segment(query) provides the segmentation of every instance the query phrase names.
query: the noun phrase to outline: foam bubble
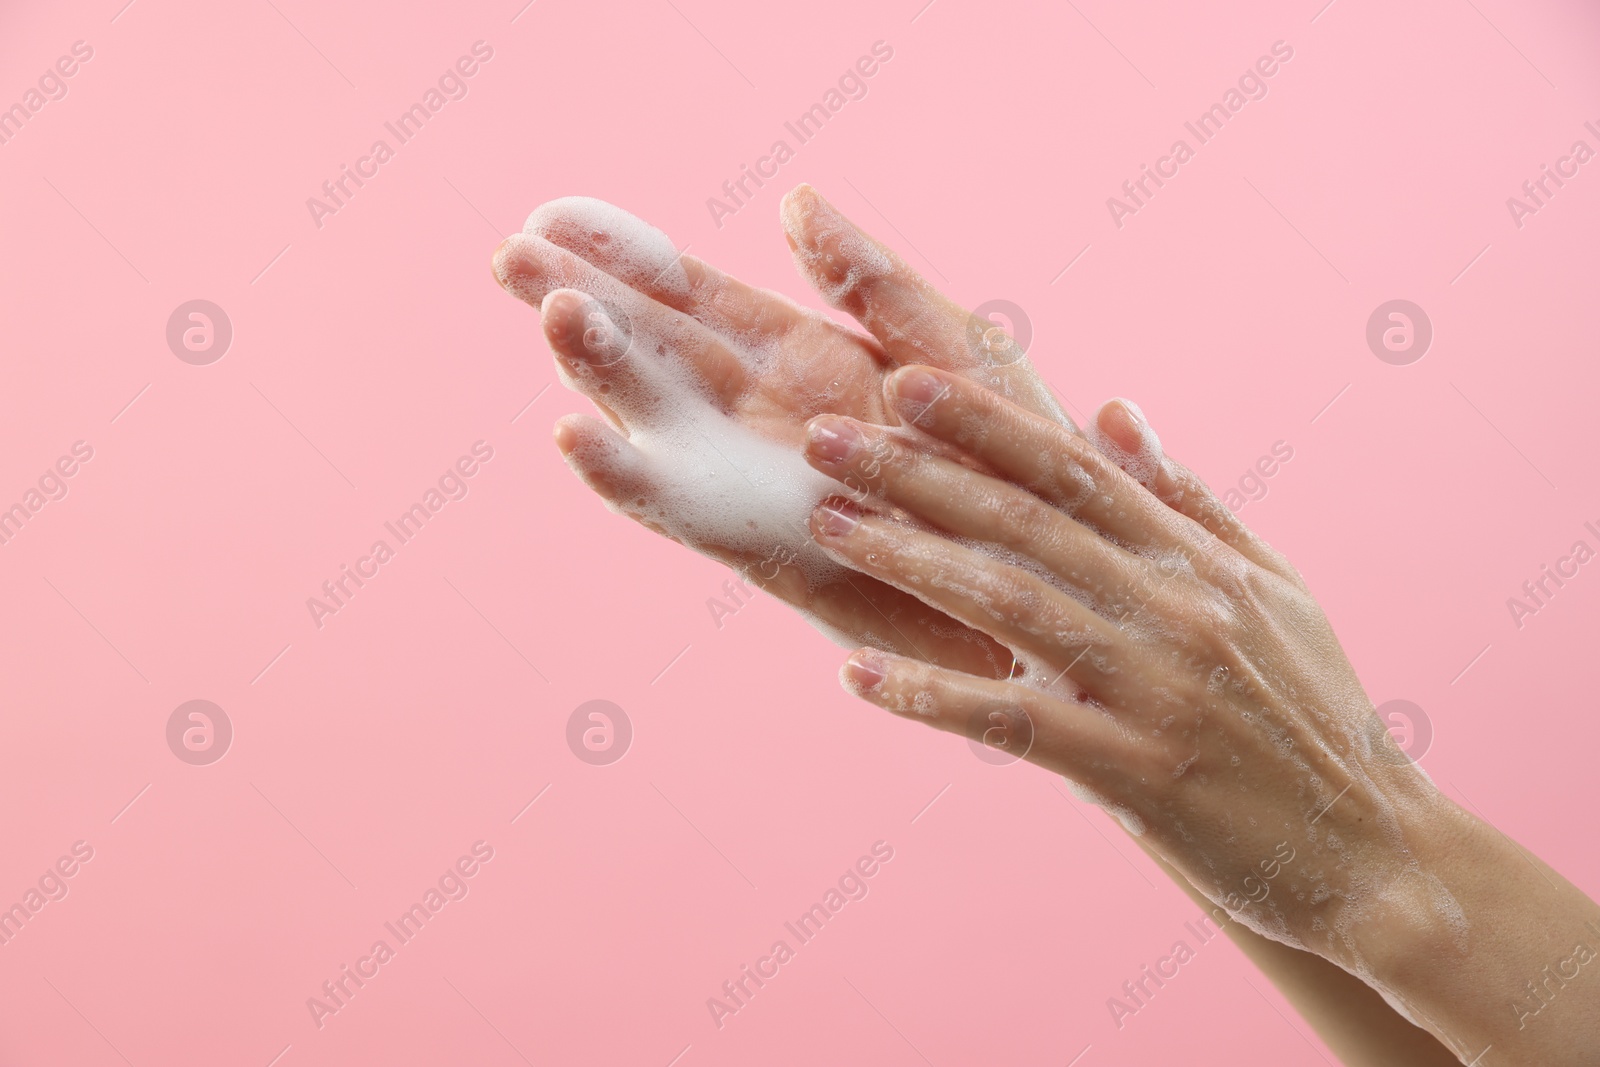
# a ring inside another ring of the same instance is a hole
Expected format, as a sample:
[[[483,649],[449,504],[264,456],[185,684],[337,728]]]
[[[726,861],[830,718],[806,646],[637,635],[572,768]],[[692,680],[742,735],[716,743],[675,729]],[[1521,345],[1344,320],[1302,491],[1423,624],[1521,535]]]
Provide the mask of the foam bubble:
[[[682,371],[640,353],[635,343],[634,372],[657,403],[646,422],[630,427],[630,439],[643,455],[644,474],[655,489],[658,502],[647,510],[654,521],[689,544],[727,547],[772,564],[760,569],[765,577],[786,564],[799,563],[813,583],[840,570],[813,541],[807,523],[817,504],[840,488],[832,479],[808,466],[797,443],[784,444],[761,435],[724,414]]]
[[[523,226],[526,234],[540,236],[564,246],[575,245],[583,250],[584,259],[634,288],[646,288],[686,296],[691,288],[678,250],[666,233],[648,224],[623,209],[602,200],[578,196],[555,199],[537,207]]]
[[[1142,836],[1146,830],[1143,820],[1132,810],[1118,805],[1095,791],[1069,778],[1063,778],[1070,792],[1081,801],[1101,807],[1118,820],[1129,834],[1136,837]]]

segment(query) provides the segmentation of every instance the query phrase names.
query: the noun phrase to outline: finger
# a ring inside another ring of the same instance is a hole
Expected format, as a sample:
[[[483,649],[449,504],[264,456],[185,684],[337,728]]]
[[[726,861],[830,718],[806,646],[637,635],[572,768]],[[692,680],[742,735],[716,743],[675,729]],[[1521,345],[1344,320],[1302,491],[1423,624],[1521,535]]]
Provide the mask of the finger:
[[[572,289],[593,297],[616,326],[620,336],[628,338],[634,351],[649,357],[670,357],[680,360],[724,407],[731,405],[749,385],[741,362],[707,328],[682,313],[651,300],[572,253],[536,236],[512,235],[495,251],[494,270],[501,285],[524,302],[541,308],[546,296],[557,290]]]
[[[842,482],[859,504],[887,503],[960,538],[990,543],[1038,563],[1075,590],[1101,614],[1113,618],[1150,601],[1152,565],[1111,543],[1030,491],[896,441],[890,430],[831,414],[813,419],[807,426],[806,458],[814,467]]]
[[[1015,758],[1023,758],[1090,786],[1123,761],[1121,732],[1116,723],[1095,708],[1057,699],[1013,682],[979,678],[911,659],[864,648],[851,655],[840,671],[840,682],[848,692],[894,713],[964,737]]]
[[[701,330],[683,330],[671,346],[647,332],[629,329],[617,323],[604,304],[585,293],[567,288],[547,293],[541,308],[541,327],[562,371],[563,383],[588,395],[620,427],[661,421],[670,415],[674,388],[662,378],[676,367],[687,368],[692,374],[713,366],[726,366],[722,386],[735,395],[744,390],[746,379],[744,369],[713,335]]]
[[[911,595],[867,575],[855,574],[808,592],[801,581],[786,585],[768,583],[759,576],[766,566],[759,562],[744,567],[752,582],[801,610],[818,628],[842,647],[866,645],[978,676],[1004,679],[1014,672],[1014,658],[1008,649],[987,635],[962,624]]]
[[[864,515],[852,504],[834,499],[815,509],[810,526],[819,546],[851,567],[899,588],[970,627],[982,631],[1025,658],[1048,664],[1053,676],[1031,680],[1045,686],[1057,685],[1065,676],[1094,696],[1112,693],[1111,677],[1130,665],[1134,651],[1121,629],[1034,574],[995,560],[937,535],[875,516]]]
[[[993,322],[973,314],[939,292],[898,255],[853,224],[809,185],[801,184],[784,197],[780,213],[798,270],[829,304],[855,317],[883,346],[891,360],[898,364],[925,364],[964,373],[1031,410],[1070,426],[1071,422],[1027,362],[1024,347]]]
[[[1118,398],[1105,403],[1095,417],[1091,439],[1110,459],[1147,487],[1170,509],[1189,518],[1253,563],[1292,580],[1298,576],[1285,558],[1236,518],[1200,478],[1165,454],[1158,437],[1137,405]]]
[[[814,316],[784,296],[744,284],[698,258],[679,252],[666,234],[619,207],[589,197],[565,197],[543,204],[530,215],[523,233],[542,238],[575,254],[643,295],[695,318],[719,334],[739,336],[779,336],[806,323]]]
[[[921,367],[899,368],[884,384],[887,400],[905,422],[934,439],[956,445],[1006,479],[1024,487],[1086,525],[1123,544],[1159,552],[1190,553],[1199,543],[1192,529],[1081,436],[1021,408],[957,375]]]
[[[868,576],[846,572],[844,579],[820,584],[804,572],[795,553],[740,550],[699,540],[689,531],[665,521],[659,502],[666,488],[649,458],[623,436],[591,416],[571,415],[559,419],[554,428],[555,443],[569,465],[612,511],[624,514],[652,531],[730,566],[744,581],[800,610],[812,623],[843,646],[870,645],[986,677],[1007,677],[1014,663],[1009,651],[986,635],[962,625],[914,597]],[[726,583],[722,607],[741,606],[753,591]],[[713,610],[713,619],[721,625],[721,616]]]
[[[609,381],[595,382],[596,378],[605,371],[620,343],[616,338],[606,336],[601,320],[610,323],[593,299],[575,290],[555,290],[546,296],[541,311],[541,326],[547,342],[557,359],[558,376],[564,386],[587,396],[614,427],[626,435],[626,425],[621,415],[605,401],[612,387]]]
[[[628,515],[665,536],[671,536],[644,513],[654,499],[655,493],[647,462],[642,453],[618,432],[597,419],[583,415],[567,415],[557,421],[553,431],[555,443],[570,468],[614,511]]]

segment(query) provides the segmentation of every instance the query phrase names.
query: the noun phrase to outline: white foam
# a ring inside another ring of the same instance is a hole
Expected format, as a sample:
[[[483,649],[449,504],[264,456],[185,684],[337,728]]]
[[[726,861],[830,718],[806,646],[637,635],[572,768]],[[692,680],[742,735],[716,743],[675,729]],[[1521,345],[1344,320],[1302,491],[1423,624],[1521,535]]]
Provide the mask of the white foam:
[[[1095,791],[1069,778],[1063,778],[1069,789],[1080,801],[1101,807],[1118,820],[1127,832],[1136,837],[1144,835],[1145,830],[1144,821],[1133,810],[1118,805]]]
[[[578,263],[546,251],[539,285],[576,289],[625,314],[600,352],[612,375],[621,359],[634,379],[624,387],[589,380],[592,370],[557,365],[562,382],[596,396],[622,416],[632,448],[573,454],[575,468],[592,463],[627,474],[651,488],[646,496],[612,504],[693,548],[710,554],[723,547],[749,557],[742,569],[770,579],[776,565],[798,564],[810,590],[847,572],[816,544],[809,531],[809,514],[826,496],[843,494],[843,487],[804,461],[798,423],[792,441],[767,437],[725,412],[685,363],[682,354],[705,341],[708,327],[745,369],[747,378],[790,398],[797,414],[849,409],[861,384],[848,375],[823,380],[806,361],[784,360],[779,340],[752,324],[726,322],[703,286],[695,295],[695,315],[706,323],[659,309],[640,315],[621,286],[687,296],[691,288],[678,251],[667,235],[618,207],[593,198],[569,197],[543,204],[529,216],[523,232],[579,253]],[[848,260],[850,277],[830,292],[833,303],[864,279],[894,269],[893,259],[829,208],[823,208],[815,221],[838,235],[837,247]],[[900,647],[895,633],[847,635],[809,615],[813,625],[841,646]],[[791,312],[828,329],[837,329],[825,315],[791,304]],[[501,277],[526,300],[533,295],[517,276],[502,268]],[[814,262],[806,275],[823,283],[827,274]],[[597,280],[586,272],[591,265],[610,277]]]
[[[605,313],[596,304],[588,308],[589,334],[606,339],[602,352],[611,374],[623,364],[630,378],[625,413],[633,455],[626,458],[628,476],[651,487],[647,497],[616,502],[612,507],[639,516],[689,546],[703,551],[725,547],[750,558],[744,569],[758,579],[769,579],[794,564],[804,571],[809,589],[842,573],[842,568],[825,554],[809,533],[809,517],[818,504],[841,490],[840,484],[813,468],[803,459],[797,426],[794,441],[780,442],[750,429],[722,410],[676,354],[681,348],[683,319],[639,318],[628,333],[597,318]],[[625,457],[615,454],[572,457],[579,462],[620,463]],[[580,363],[571,374],[579,382],[596,372]]]
[[[571,196],[550,201],[537,207],[524,224],[524,233],[544,238],[564,247],[576,246],[582,249],[584,259],[634,288],[649,288],[686,296],[690,287],[679,252],[668,235],[619,207],[593,197]]]

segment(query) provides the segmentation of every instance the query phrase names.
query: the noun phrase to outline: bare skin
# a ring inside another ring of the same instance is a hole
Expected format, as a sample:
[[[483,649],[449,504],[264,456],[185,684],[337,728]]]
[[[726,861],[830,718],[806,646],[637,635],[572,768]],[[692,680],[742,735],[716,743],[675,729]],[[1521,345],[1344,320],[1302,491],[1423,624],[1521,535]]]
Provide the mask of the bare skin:
[[[645,399],[630,391],[630,360],[596,360],[585,346],[590,330],[586,307],[597,298],[636,335],[672,336],[677,343],[664,357],[683,361],[704,381],[707,393],[737,422],[799,451],[807,419],[827,409],[876,423],[891,418],[882,402],[882,381],[905,360],[928,362],[971,375],[1029,408],[1071,426],[1029,364],[996,368],[969,313],[942,296],[886,248],[869,272],[845,256],[865,236],[804,185],[784,199],[786,231],[798,262],[821,287],[835,288],[851,277],[840,303],[873,332],[870,336],[852,331],[773,292],[751,287],[688,255],[679,257],[688,286],[662,276],[658,265],[613,260],[605,246],[614,240],[556,211],[504,242],[495,255],[494,275],[508,291],[541,310],[544,332],[567,382],[588,394],[610,422],[573,414],[556,423],[556,443],[592,488],[623,512],[641,518],[635,502],[658,491],[626,475],[627,429]],[[1011,662],[1006,650],[900,591],[863,575],[818,583],[795,566],[761,567],[762,560],[725,545],[702,542],[688,546],[729,564],[751,581],[855,639],[981,673],[1002,675]],[[753,333],[778,350],[777,362],[791,373],[749,378],[736,355],[737,335]],[[584,462],[599,455],[613,462]],[[615,276],[590,261],[606,263]]]
[[[640,335],[669,336],[673,343],[656,351],[630,351],[627,358],[671,358],[692,368],[723,412],[772,439],[801,448],[809,419],[828,410],[877,428],[902,421],[882,387],[898,366],[921,363],[981,384],[1083,446],[1084,441],[1007,338],[938,293],[892,253],[863,234],[804,186],[785,199],[785,231],[803,276],[835,304],[858,318],[870,337],[843,328],[773,293],[753,289],[690,257],[680,257],[686,285],[663,278],[660,261],[619,254],[609,233],[589,228],[582,212],[551,204],[496,253],[495,275],[511,292],[537,307],[564,381],[591,397],[609,422],[573,415],[557,423],[556,442],[581,476],[614,508],[639,518],[661,489],[630,475],[628,428],[649,411],[628,366],[593,329],[593,298]],[[919,591],[896,588],[897,576],[863,573],[817,583],[794,563],[763,570],[747,552],[691,539],[688,546],[721,560],[854,641],[981,682],[1004,678],[1013,668],[1009,646],[950,604],[929,604]],[[1227,930],[1298,1006],[1350,1065],[1450,1063],[1455,1059],[1325,959],[1284,947],[1233,922]],[[1169,460],[1141,473],[1173,520],[1197,525],[1247,558],[1251,540],[1194,477]],[[1272,859],[1281,837],[1259,859],[1220,840],[1200,882],[1213,892],[1226,874],[1244,873],[1259,887],[1266,872],[1251,867]],[[881,493],[885,464],[905,450],[873,447],[850,470],[832,469],[853,495],[865,499]],[[1114,404],[1100,415],[1097,440],[1110,456],[1135,468],[1140,437],[1129,435],[1129,412]],[[736,354],[752,335],[774,348],[789,374],[750,380]],[[960,442],[941,443],[923,433],[918,446],[980,472],[999,473]],[[1434,800],[1419,787],[1410,799],[1426,810]],[[1281,582],[1297,581],[1284,563],[1282,572],[1260,563]],[[1107,513],[1098,520],[1112,526],[1131,518]],[[1319,614],[1307,596],[1297,612]],[[1134,509],[1149,523],[1153,507]]]
[[[830,414],[809,424],[808,459],[822,471],[846,471],[863,453],[874,456],[876,475],[852,495],[820,506],[812,521],[818,540],[849,565],[927,601],[1016,651],[1026,668],[1019,680],[994,680],[870,648],[855,652],[842,671],[846,688],[895,713],[1007,747],[1089,789],[1204,896],[1265,937],[1320,955],[1377,989],[1466,1062],[1574,1066],[1591,1062],[1600,1041],[1600,905],[1447,798],[1393,743],[1309,591],[1286,560],[1226,513],[1198,481],[1183,485],[1188,504],[1207,524],[1176,511],[1078,435],[945,371],[906,366],[887,378],[886,395],[907,428],[892,429]],[[1115,449],[1148,463],[1156,452],[1135,409],[1114,403],[1100,414]],[[1146,480],[1170,489],[1188,477],[1175,466]],[[1524,986],[1555,973],[1543,997]],[[936,454],[917,446],[924,437],[943,446]]]

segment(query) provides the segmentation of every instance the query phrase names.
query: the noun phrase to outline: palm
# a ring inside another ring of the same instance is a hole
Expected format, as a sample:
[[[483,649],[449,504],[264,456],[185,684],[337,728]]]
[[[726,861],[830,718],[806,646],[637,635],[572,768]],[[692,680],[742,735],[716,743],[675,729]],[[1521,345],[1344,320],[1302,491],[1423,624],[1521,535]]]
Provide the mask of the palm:
[[[959,371],[1039,412],[1068,422],[1010,340],[941,296],[897,258],[857,231],[810,189],[802,186],[785,200],[785,224],[800,272],[832,303],[854,315],[873,335],[857,333],[774,292],[745,285],[674,249],[666,237],[618,208],[575,197],[544,205],[496,255],[496,275],[508,290],[542,310],[545,329],[566,383],[589,396],[617,429],[591,418],[570,415],[558,425],[557,442],[583,478],[616,510],[731,566],[853,645],[870,644],[979,674],[1005,673],[1011,657],[994,642],[899,590],[857,573],[822,578],[801,559],[775,561],[709,533],[689,532],[664,519],[690,507],[688,494],[675,494],[669,480],[653,476],[635,441],[663,414],[647,358],[669,361],[694,380],[731,423],[799,452],[808,420],[826,411],[878,423],[889,422],[881,381],[901,363],[923,363]],[[596,360],[584,337],[595,320],[596,300],[626,339],[627,354]]]

